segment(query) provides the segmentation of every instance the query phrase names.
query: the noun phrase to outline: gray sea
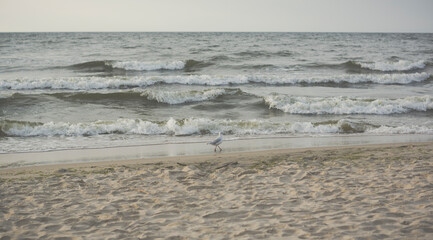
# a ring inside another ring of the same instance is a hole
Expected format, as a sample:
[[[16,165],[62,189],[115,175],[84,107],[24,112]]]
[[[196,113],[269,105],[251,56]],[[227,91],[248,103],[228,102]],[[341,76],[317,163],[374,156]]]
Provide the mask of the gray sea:
[[[299,137],[348,136],[356,135],[369,136],[433,135],[433,34],[373,33],[0,33],[0,153],[52,151],[64,149],[103,148],[110,147],[183,142],[198,142],[211,138],[220,132],[228,139]]]

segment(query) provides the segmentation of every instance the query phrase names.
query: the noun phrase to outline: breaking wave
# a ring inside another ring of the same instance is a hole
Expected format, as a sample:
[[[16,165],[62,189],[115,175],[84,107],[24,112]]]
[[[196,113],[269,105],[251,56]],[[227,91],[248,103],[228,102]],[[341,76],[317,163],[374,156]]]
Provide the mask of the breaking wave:
[[[58,136],[90,136],[108,134],[149,135],[163,135],[176,136],[199,135],[211,135],[221,132],[228,135],[269,135],[282,134],[301,135],[310,134],[314,135],[319,134],[342,134],[361,133],[400,134],[404,133],[409,134],[433,134],[433,129],[423,126],[377,126],[362,122],[358,122],[346,119],[314,123],[309,122],[278,123],[261,120],[212,120],[204,118],[191,118],[178,120],[171,118],[166,121],[155,122],[138,119],[120,119],[113,121],[98,121],[86,123],[50,122],[45,123],[4,120],[0,121],[0,136],[17,137]]]
[[[382,115],[389,114],[404,113],[412,111],[425,111],[433,109],[433,98],[430,96],[415,96],[403,98],[391,99],[376,99],[360,98],[338,97],[328,97],[324,98],[318,97],[305,97],[291,96],[274,94],[263,98],[265,102],[270,108],[275,108],[287,113],[296,114],[378,114]]]
[[[384,72],[401,72],[420,69],[424,69],[426,66],[426,61],[423,60],[417,61],[398,60],[400,61],[378,62],[366,62],[348,61],[343,63],[337,64],[309,64],[305,66],[312,68],[325,68],[345,70],[349,72],[355,72],[359,73],[366,72],[377,72],[375,71]]]
[[[181,61],[163,62],[161,61],[151,62],[129,61],[118,61],[110,63],[113,68],[128,70],[133,71],[145,71],[166,70],[180,70],[184,68],[186,63],[185,61]]]
[[[179,70],[192,71],[212,65],[211,63],[203,62],[204,61],[188,60],[184,61],[180,60],[170,61],[152,61],[148,62],[144,61],[117,61],[108,60],[104,61],[92,61],[71,65],[66,68],[78,71],[93,72],[111,72],[116,70],[131,71],[147,71],[170,70]]]
[[[150,100],[154,100],[161,103],[174,104],[181,104],[191,102],[200,102],[215,99],[215,98],[223,95],[240,93],[242,91],[239,89],[227,89],[218,88],[214,89],[208,89],[200,91],[194,91],[196,90],[188,91],[165,91],[145,90],[140,94]]]
[[[400,60],[397,62],[384,62],[364,63],[359,63],[359,65],[363,68],[374,70],[383,71],[387,72],[388,71],[406,71],[418,69],[423,69],[426,65],[425,66],[425,61],[419,61],[413,62],[404,60]]]
[[[382,84],[407,84],[426,81],[432,76],[427,73],[401,73],[399,74],[366,74],[338,75],[318,77],[302,77],[290,76],[268,75],[247,75],[225,76],[197,75],[152,76],[114,77],[64,77],[60,78],[10,79],[6,79],[0,82],[0,89],[24,90],[39,89],[60,89],[81,90],[104,89],[123,89],[148,86],[160,83],[167,84],[200,85],[216,86],[227,85],[239,85],[251,83],[258,83],[275,85],[282,84],[317,84],[321,85],[326,84],[338,84],[342,83],[357,84],[369,83]]]
[[[421,82],[426,80],[430,78],[430,74],[426,73],[401,73],[399,74],[348,74],[328,76],[314,77],[289,77],[267,76],[258,76],[250,77],[249,81],[253,82],[269,84],[335,84],[345,83],[354,84],[372,83],[379,84],[408,84],[416,82]]]
[[[195,90],[171,91],[156,89],[135,89],[127,91],[105,92],[65,92],[51,93],[47,94],[63,99],[95,100],[109,99],[112,100],[122,100],[142,98],[152,101],[174,105],[178,104],[207,101],[212,100],[220,96],[228,95],[245,94],[244,92],[237,88],[211,88],[213,89]],[[9,96],[19,96],[19,93],[14,93]]]
[[[187,60],[157,61],[116,61],[112,60],[98,61],[91,61],[72,65],[67,67],[69,69],[88,72],[112,72],[117,70],[126,71],[140,71],[183,70],[187,72],[193,72],[210,66],[221,60],[228,60],[231,58],[223,55],[221,56],[216,56],[206,61],[200,61],[191,59]],[[350,72],[365,73],[377,71],[382,72],[401,72],[420,69],[424,69],[427,64],[425,60],[416,61],[398,60],[400,61],[378,62],[363,62],[349,61],[339,64],[309,64],[304,66],[314,68],[331,68],[347,70]],[[272,53],[263,51],[246,51],[237,53],[234,55],[246,57],[256,57],[263,56],[267,57],[276,56],[289,56],[293,54],[288,51],[280,51]],[[224,67],[238,68],[243,67],[249,68],[249,65],[244,65],[229,65]],[[253,65],[256,66],[274,66],[269,64],[264,63]]]

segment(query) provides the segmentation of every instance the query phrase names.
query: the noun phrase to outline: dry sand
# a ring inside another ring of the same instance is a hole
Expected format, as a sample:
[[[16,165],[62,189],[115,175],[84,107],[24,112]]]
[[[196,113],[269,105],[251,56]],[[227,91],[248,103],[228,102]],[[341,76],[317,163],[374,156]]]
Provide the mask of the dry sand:
[[[33,168],[5,169],[0,171],[0,239],[157,239],[387,239],[433,239],[433,143],[400,144],[268,151],[242,153],[219,154],[204,156],[164,158],[160,159],[50,166],[41,166]]]

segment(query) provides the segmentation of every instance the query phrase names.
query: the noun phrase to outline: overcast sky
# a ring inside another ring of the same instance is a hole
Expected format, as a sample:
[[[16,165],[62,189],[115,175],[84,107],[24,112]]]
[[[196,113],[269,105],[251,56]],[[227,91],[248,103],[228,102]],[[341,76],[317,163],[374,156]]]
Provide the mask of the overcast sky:
[[[305,32],[433,32],[433,0],[0,0],[0,32],[40,31],[44,32],[59,31],[270,31]]]

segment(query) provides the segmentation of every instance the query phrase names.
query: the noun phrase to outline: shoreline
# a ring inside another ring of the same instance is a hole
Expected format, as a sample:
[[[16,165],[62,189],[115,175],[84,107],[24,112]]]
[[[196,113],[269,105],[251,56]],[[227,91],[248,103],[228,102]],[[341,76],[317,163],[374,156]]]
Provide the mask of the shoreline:
[[[43,173],[58,171],[60,169],[69,169],[73,168],[84,169],[98,169],[110,167],[133,166],[140,166],[142,167],[158,165],[170,166],[186,164],[194,164],[202,162],[217,161],[216,163],[224,164],[233,161],[246,163],[247,164],[256,161],[260,158],[266,158],[296,153],[301,155],[305,153],[312,154],[322,151],[366,149],[391,148],[396,148],[404,146],[419,146],[430,145],[433,149],[433,141],[428,141],[424,142],[411,142],[393,143],[371,144],[350,145],[338,146],[308,147],[293,148],[273,149],[239,152],[218,152],[209,154],[195,155],[170,156],[149,158],[141,158],[122,160],[92,161],[85,162],[65,163],[25,166],[10,168],[0,168],[0,179],[6,177],[4,176],[18,173],[22,174],[26,172],[30,173],[34,172]],[[233,159],[228,161],[227,158]]]
[[[205,144],[211,138],[198,141],[181,143],[181,142],[162,144],[139,145],[129,146],[100,148],[78,149],[72,149],[37,152],[11,153],[0,154],[0,171],[6,169],[28,167],[45,166],[61,164],[88,163],[135,160],[138,159],[153,159],[185,156],[187,157],[213,155],[213,147]],[[335,147],[365,145],[403,143],[433,142],[433,135],[405,135],[401,136],[389,135],[368,136],[356,135],[350,136],[328,136],[312,137],[308,136],[300,137],[279,137],[236,139],[228,136],[221,146],[224,149],[222,153],[237,153],[287,149],[296,149],[326,147]]]
[[[431,239],[433,235],[433,189],[433,142],[404,143],[274,150],[193,156],[186,156],[105,162],[52,165],[0,170],[0,234],[7,239],[41,238],[54,239],[115,239],[128,238],[158,239],[162,238],[175,239],[343,239],[347,238],[364,239]]]

